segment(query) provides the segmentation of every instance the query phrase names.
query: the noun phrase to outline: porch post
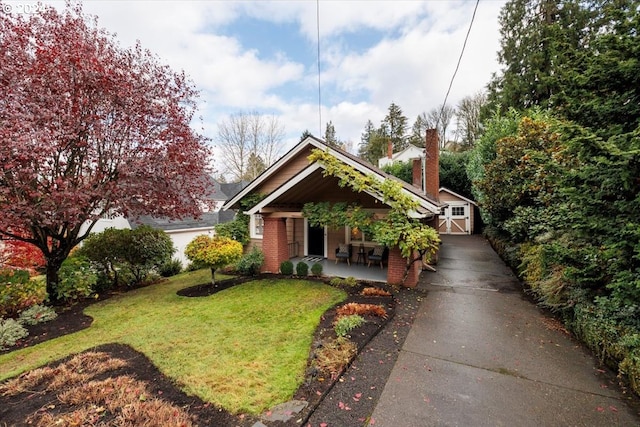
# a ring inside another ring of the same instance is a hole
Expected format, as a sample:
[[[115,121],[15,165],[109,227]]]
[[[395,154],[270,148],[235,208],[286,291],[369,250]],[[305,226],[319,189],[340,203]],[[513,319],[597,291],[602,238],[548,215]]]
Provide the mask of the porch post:
[[[403,283],[407,262],[406,258],[403,258],[401,254],[400,250],[397,246],[390,249],[388,261],[387,283],[394,285],[398,285],[399,284],[403,286],[412,288],[416,287],[421,270],[421,262],[414,262],[411,266],[406,279]]]
[[[264,216],[264,222],[262,248],[265,257],[265,261],[261,270],[262,272],[279,273],[279,268],[281,263],[289,258],[287,239],[287,234],[285,218],[275,218]]]

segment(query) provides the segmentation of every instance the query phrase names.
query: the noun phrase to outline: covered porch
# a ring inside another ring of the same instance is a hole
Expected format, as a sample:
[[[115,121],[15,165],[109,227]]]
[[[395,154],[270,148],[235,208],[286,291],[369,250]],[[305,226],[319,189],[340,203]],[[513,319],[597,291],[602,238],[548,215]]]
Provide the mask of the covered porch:
[[[373,264],[369,268],[366,263],[357,263],[351,262],[350,266],[343,260],[338,261],[316,256],[306,256],[304,257],[296,257],[289,259],[294,265],[294,271],[297,263],[302,262],[307,263],[310,271],[312,265],[317,262],[321,264],[323,268],[322,272],[323,276],[332,277],[353,277],[359,280],[386,283],[388,270],[386,265],[382,268],[378,265]]]

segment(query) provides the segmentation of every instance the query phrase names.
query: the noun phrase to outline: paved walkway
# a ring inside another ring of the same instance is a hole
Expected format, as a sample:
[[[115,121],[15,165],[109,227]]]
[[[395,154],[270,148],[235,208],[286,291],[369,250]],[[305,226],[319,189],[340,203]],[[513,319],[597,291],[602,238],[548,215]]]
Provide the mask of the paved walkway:
[[[534,305],[522,297],[518,281],[483,238],[476,236],[444,236],[437,273],[423,273],[419,287],[427,292],[372,416],[377,427],[468,426],[640,426],[640,415],[624,399],[610,373],[600,370],[595,360],[582,347],[561,331],[561,326],[547,317]]]

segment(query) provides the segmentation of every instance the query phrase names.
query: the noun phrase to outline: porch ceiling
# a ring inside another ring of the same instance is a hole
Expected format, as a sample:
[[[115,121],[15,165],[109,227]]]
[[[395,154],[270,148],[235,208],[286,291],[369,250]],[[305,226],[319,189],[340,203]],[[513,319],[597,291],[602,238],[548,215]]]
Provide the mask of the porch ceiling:
[[[338,185],[340,179],[330,176],[324,177],[322,173],[322,169],[318,169],[305,178],[272,201],[267,207],[272,208],[282,208],[300,210],[305,203],[314,202],[345,202],[349,203],[354,202],[359,204],[365,208],[378,209],[388,207],[365,192],[357,193],[346,187],[343,188]]]

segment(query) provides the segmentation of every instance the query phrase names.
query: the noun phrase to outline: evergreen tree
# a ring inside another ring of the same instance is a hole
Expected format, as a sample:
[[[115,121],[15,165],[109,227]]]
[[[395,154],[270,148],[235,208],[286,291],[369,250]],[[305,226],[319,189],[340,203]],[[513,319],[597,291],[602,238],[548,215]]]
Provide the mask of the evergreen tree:
[[[344,144],[340,141],[337,139],[336,134],[335,128],[331,120],[326,124],[326,128],[324,138],[325,142],[330,146],[336,147],[338,148],[342,148]]]
[[[383,135],[388,137],[392,144],[394,152],[400,151],[407,147],[408,142],[406,136],[408,118],[404,116],[400,107],[393,102],[389,107],[387,116],[382,121],[380,130]],[[383,156],[387,150],[383,150]]]

